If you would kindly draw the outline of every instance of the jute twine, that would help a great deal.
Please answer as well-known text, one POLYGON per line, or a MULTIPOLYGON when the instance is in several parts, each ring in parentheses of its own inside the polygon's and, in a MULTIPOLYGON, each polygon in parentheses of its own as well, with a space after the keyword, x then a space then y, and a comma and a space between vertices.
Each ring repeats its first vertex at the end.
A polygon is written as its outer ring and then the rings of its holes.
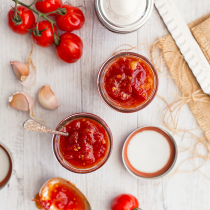
MULTIPOLYGON (((123 51, 140 50, 144 47, 143 49, 150 49, 150 53, 151 61, 161 76, 162 74, 162 67, 164 62, 166 64, 168 69, 171 74, 170 78, 173 78, 177 85, 177 89, 176 93, 171 93, 175 96, 173 102, 169 103, 167 101, 163 96, 157 95, 167 104, 161 114, 161 118, 162 124, 166 127, 175 135, 183 136, 184 134, 188 133, 191 139, 195 140, 189 148, 179 147, 180 152, 191 152, 193 156, 185 160, 177 167, 172 176, 179 172, 191 172, 198 171, 208 179, 210 179, 206 174, 201 171, 201 169, 210 159, 210 99, 209 95, 205 94, 202 90, 180 51, 179 50, 170 34, 167 36, 159 39, 152 45, 144 43, 134 47, 130 45, 123 45, 116 49, 114 54, 123 51), (202 137, 197 136, 193 131, 199 128, 191 129, 184 129, 178 127, 182 108, 187 104, 188 104, 200 127, 203 130, 205 135, 202 137), (187 171, 180 170, 181 166, 189 161, 193 161, 195 167, 191 170, 187 171), (198 147, 202 145, 205 148, 206 152, 202 155, 198 147), (202 163, 197 165, 198 158, 202 163), (182 95, 178 94, 180 88, 182 95)), ((210 14, 198 20, 197 20, 189 25, 191 31, 201 48, 210 64, 210 14)))

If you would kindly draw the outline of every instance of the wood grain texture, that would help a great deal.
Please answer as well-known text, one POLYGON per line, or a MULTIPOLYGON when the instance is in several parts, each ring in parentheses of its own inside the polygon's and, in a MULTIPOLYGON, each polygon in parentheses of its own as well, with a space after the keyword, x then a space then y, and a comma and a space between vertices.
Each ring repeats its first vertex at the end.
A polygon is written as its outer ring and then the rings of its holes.
MULTIPOLYGON (((7 13, 13 3, 11 0, 0 0, 0 28, 1 34, 0 63, 0 140, 11 150, 15 164, 12 178, 8 185, 0 192, 0 210, 36 210, 35 205, 31 200, 46 180, 53 177, 61 177, 72 181, 86 195, 91 204, 93 210, 108 210, 111 200, 117 195, 123 193, 131 193, 139 199, 140 205, 144 210, 205 210, 210 209, 210 182, 199 173, 179 173, 172 179, 168 177, 162 180, 149 182, 136 179, 129 174, 124 167, 121 158, 122 145, 128 134, 138 127, 148 125, 162 126, 160 115, 165 106, 164 102, 158 97, 145 110, 132 114, 122 114, 110 109, 101 99, 97 91, 96 80, 98 70, 101 65, 115 50, 119 45, 128 44, 135 46, 141 43, 153 43, 157 38, 168 34, 167 30, 155 8, 149 22, 136 32, 124 35, 115 34, 107 30, 101 25, 96 16, 94 10, 93 0, 68 0, 72 5, 79 6, 83 11, 86 17, 86 22, 84 28, 76 33, 81 37, 84 43, 84 54, 80 61, 71 65, 64 63, 56 58, 54 47, 44 49, 34 45, 33 60, 37 70, 37 83, 30 89, 24 88, 17 80, 9 64, 10 60, 26 61, 31 49, 32 41, 29 34, 24 36, 19 36, 11 32, 7 26, 7 13), (51 135, 30 132, 23 129, 21 124, 30 116, 26 113, 8 108, 7 98, 18 90, 25 91, 36 100, 34 112, 37 117, 45 120, 47 126, 54 128, 62 119, 71 114, 79 112, 88 112, 98 115, 106 121, 112 130, 114 138, 114 147, 112 155, 106 165, 96 172, 85 175, 80 175, 69 172, 60 166, 54 158, 51 147, 51 135), (60 107, 54 111, 49 111, 41 107, 37 101, 37 93, 42 86, 50 84, 52 89, 58 97, 60 107)), ((176 0, 176 4, 187 23, 192 21, 210 12, 210 0, 176 0)), ((160 76, 160 84, 158 93, 166 98, 169 102, 173 100, 172 92, 176 92, 176 87, 173 80, 160 76)), ((180 127, 194 128, 198 126, 188 107, 186 105, 182 111, 182 117, 180 121, 180 127)), ((191 145, 194 139, 175 136, 178 145, 186 147, 191 145)), ((191 153, 179 153, 178 164, 187 157, 191 157, 191 153)), ((149 57, 149 49, 137 50, 142 55, 149 57)), ((191 169, 193 163, 188 163, 181 168, 184 170, 191 169)), ((210 168, 209 166, 204 169, 208 175, 210 168)), ((22 0, 28 4, 32 0, 22 0)), ((202 136, 202 132, 198 130, 197 134, 202 136)), ((163 74, 168 74, 165 69, 163 74)))

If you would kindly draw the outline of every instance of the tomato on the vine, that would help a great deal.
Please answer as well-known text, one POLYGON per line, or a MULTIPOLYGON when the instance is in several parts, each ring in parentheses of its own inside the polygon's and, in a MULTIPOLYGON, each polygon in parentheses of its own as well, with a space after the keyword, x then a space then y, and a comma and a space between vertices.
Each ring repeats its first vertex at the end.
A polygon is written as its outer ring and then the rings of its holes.
POLYGON ((127 194, 123 194, 118 196, 112 201, 111 208, 111 210, 142 210, 139 207, 139 203, 137 199, 133 195, 127 194))
POLYGON ((59 58, 64 61, 68 63, 73 63, 77 61, 77 60, 81 58, 83 51, 83 43, 81 39, 76 35, 72 33, 66 32, 60 36, 60 44, 56 46, 56 53, 59 58))
POLYGON ((11 30, 16 33, 21 35, 25 35, 28 31, 28 30, 32 28, 32 27, 35 22, 35 17, 32 11, 27 8, 23 6, 17 6, 17 12, 15 16, 14 8, 11 9, 8 13, 8 25, 11 30))
MULTIPOLYGON (((38 30, 40 31, 40 35, 39 37, 36 33, 36 29, 37 23, 36 22, 33 26, 33 31, 31 32, 31 36, 34 42, 38 45, 42 47, 48 47, 53 46, 51 45, 55 43, 54 40, 54 35, 51 23, 47 21, 40 21, 38 25, 38 30)), ((55 34, 57 35, 57 29, 55 25, 53 25, 54 27, 55 34)))
MULTIPOLYGON (((44 14, 55 11, 62 6, 62 0, 39 0, 35 5, 36 9, 42 13, 46 13, 44 14)), ((53 15, 55 14, 50 14, 53 15)))
POLYGON ((55 17, 57 25, 60 30, 65 31, 71 32, 74 30, 78 30, 82 28, 84 24, 85 20, 84 14, 83 13, 79 8, 75 7, 72 6, 68 4, 65 4, 61 7, 66 9, 66 13, 63 15, 56 14, 55 17))

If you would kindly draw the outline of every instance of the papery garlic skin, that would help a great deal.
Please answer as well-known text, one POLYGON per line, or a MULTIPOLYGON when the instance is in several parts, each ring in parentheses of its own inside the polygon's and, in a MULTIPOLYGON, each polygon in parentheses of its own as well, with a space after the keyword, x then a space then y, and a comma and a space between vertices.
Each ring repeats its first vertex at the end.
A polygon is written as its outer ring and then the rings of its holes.
POLYGON ((24 79, 26 80, 21 82, 22 84, 23 85, 28 88, 30 88, 35 84, 36 80, 36 71, 32 68, 30 68, 30 73, 26 79, 24 79))
POLYGON ((36 82, 36 68, 33 63, 32 59, 33 47, 30 54, 30 55, 27 60, 26 65, 29 66, 30 72, 25 81, 22 82, 22 84, 26 87, 31 88, 36 82))
POLYGON ((10 63, 17 78, 22 82, 26 80, 28 76, 30 71, 29 66, 25 64, 18 61, 11 61, 10 63))
POLYGON ((47 109, 54 110, 58 108, 58 101, 56 96, 52 90, 51 91, 50 85, 47 85, 43 86, 40 90, 38 95, 38 99, 40 103, 43 107, 47 109))

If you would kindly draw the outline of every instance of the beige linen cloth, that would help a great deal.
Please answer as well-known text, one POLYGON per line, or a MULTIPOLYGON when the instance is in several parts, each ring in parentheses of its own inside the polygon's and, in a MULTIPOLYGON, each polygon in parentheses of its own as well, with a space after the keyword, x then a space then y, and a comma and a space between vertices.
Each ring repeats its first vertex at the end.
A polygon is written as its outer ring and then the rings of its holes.
MULTIPOLYGON (((199 85, 197 81, 180 52, 173 39, 171 35, 167 36, 159 39, 153 47, 153 49, 158 47, 162 50, 163 56, 171 74, 176 83, 182 92, 183 98, 187 97, 189 106, 199 125, 205 133, 206 138, 210 143, 210 98, 208 95, 204 94, 199 85)), ((201 18, 188 25, 192 33, 199 45, 210 64, 210 14, 209 14, 201 18)))

